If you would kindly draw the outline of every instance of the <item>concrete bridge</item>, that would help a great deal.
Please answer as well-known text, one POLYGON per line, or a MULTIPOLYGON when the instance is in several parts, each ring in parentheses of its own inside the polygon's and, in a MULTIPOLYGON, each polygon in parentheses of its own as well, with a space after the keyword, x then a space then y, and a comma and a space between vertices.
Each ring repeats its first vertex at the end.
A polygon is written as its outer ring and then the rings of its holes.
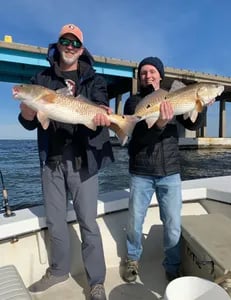
MULTIPOLYGON (((24 83, 29 82, 30 78, 36 73, 49 65, 48 61, 46 60, 47 48, 16 43, 6 39, 6 41, 0 41, 0 82, 24 83)), ((126 93, 137 93, 137 71, 138 63, 136 62, 98 56, 93 56, 95 62, 94 67, 97 73, 102 74, 106 79, 108 86, 109 99, 115 99, 115 112, 122 113, 122 96, 126 93)), ((162 83, 162 88, 169 89, 172 83, 176 79, 182 81, 186 85, 198 82, 214 82, 219 83, 225 86, 224 93, 215 100, 219 102, 219 137, 223 139, 226 135, 225 129, 226 127, 226 102, 231 102, 231 77, 227 77, 192 71, 188 70, 165 67, 165 78, 162 83)), ((196 133, 197 137, 206 137, 206 126, 196 133)), ((181 133, 182 136, 190 137, 194 137, 195 133, 191 133, 188 131, 181 133)))

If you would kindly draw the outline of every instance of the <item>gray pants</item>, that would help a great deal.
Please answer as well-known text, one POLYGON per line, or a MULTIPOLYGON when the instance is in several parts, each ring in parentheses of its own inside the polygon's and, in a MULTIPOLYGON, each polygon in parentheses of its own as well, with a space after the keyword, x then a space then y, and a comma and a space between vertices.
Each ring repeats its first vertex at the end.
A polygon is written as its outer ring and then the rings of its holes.
POLYGON ((80 228, 82 243, 82 256, 85 269, 89 284, 91 286, 97 283, 103 283, 105 279, 105 274, 106 270, 103 250, 101 236, 98 225, 96 221, 97 213, 98 179, 98 175, 90 176, 86 168, 76 172, 73 168, 71 161, 59 164, 54 168, 45 165, 42 172, 42 183, 44 200, 47 222, 51 245, 51 255, 50 266, 52 274, 58 276, 68 274, 70 270, 70 243, 68 226, 66 221, 67 209, 67 190, 71 193, 74 208, 80 228))

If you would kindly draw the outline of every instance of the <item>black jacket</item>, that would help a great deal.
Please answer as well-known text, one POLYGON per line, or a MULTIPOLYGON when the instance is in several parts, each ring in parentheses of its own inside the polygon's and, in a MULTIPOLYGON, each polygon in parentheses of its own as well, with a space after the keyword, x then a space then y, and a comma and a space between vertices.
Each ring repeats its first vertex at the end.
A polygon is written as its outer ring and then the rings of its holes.
MULTIPOLYGON (((97 131, 93 131, 82 125, 75 125, 60 123, 62 122, 51 121, 48 130, 43 130, 36 116, 33 121, 27 121, 19 113, 19 121, 23 127, 29 130, 33 130, 37 128, 38 145, 40 161, 41 165, 51 161, 58 161, 62 159, 63 150, 67 144, 72 144, 76 160, 79 161, 79 157, 81 157, 82 164, 85 164, 88 168, 90 174, 97 173, 98 170, 114 160, 112 149, 109 138, 109 130, 105 127, 97 127, 97 131)), ((79 59, 77 90, 77 95, 81 94, 92 101, 98 104, 109 106, 106 83, 104 78, 96 74, 92 66, 93 58, 86 49, 83 54, 79 59)), ((66 84, 58 65, 59 54, 55 44, 51 44, 48 50, 48 54, 47 58, 50 63, 50 67, 39 73, 35 77, 31 79, 32 83, 44 86, 54 90, 60 89, 66 87, 66 84)))
MULTIPOLYGON (((173 174, 180 173, 180 162, 178 142, 178 133, 177 122, 181 123, 186 128, 190 130, 195 130, 203 126, 205 110, 202 113, 198 114, 197 120, 193 124, 190 119, 183 120, 183 115, 177 116, 162 129, 159 128, 154 124, 149 130, 145 121, 138 122, 135 127, 130 141, 128 146, 129 158, 129 172, 136 175, 165 176, 173 174)), ((154 91, 152 87, 148 86, 147 88, 143 88, 139 94, 129 97, 125 103, 124 114, 133 114, 136 106, 146 95, 154 91)))

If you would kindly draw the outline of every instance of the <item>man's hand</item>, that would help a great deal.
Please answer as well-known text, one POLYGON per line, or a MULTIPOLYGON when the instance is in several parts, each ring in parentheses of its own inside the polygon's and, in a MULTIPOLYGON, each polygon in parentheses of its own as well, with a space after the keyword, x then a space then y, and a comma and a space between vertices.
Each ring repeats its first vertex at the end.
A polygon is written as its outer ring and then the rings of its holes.
MULTIPOLYGON (((105 126, 109 127, 111 123, 107 116, 108 115, 106 115, 102 113, 98 113, 98 115, 97 113, 93 120, 94 121, 96 126, 105 126)), ((103 108, 103 110, 104 108, 106 112, 109 116, 112 112, 112 109, 109 107, 102 105, 99 106, 103 108)))
POLYGON ((172 105, 168 102, 167 101, 163 101, 160 105, 160 114, 158 119, 156 123, 156 124, 159 128, 163 128, 170 120, 172 120, 174 113, 172 105))
POLYGON ((36 112, 34 111, 26 105, 23 103, 21 103, 20 106, 21 113, 22 117, 26 120, 31 121, 33 120, 36 114, 36 112))

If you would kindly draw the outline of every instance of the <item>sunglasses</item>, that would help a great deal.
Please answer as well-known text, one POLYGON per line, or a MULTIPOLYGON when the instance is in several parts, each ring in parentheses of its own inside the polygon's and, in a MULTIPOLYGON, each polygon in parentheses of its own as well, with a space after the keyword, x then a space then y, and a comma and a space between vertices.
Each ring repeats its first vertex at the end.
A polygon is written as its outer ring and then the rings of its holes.
POLYGON ((73 48, 81 48, 82 44, 80 41, 76 40, 72 40, 65 38, 60 38, 59 40, 59 44, 63 46, 67 46, 72 45, 73 48))

